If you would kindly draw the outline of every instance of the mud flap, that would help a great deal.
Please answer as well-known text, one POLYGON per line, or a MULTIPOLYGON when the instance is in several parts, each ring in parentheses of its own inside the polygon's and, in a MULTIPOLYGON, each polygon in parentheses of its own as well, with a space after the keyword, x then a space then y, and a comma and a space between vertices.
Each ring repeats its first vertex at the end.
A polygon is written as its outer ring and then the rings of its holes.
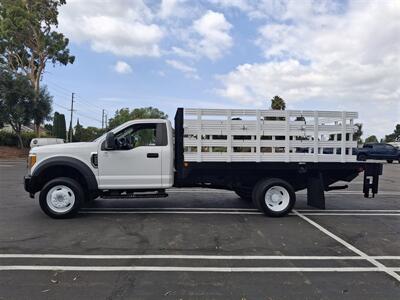
POLYGON ((312 207, 314 207, 320 209, 325 209, 325 201, 324 188, 323 177, 321 173, 317 173, 317 174, 309 176, 307 180, 307 204, 312 207))

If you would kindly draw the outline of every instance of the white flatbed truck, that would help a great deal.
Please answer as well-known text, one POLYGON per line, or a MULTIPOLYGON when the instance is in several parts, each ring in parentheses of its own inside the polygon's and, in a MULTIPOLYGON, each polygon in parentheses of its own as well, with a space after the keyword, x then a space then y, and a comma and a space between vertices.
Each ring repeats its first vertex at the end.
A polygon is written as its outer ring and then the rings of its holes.
POLYGON ((29 170, 24 179, 25 189, 33 197, 39 191, 39 205, 48 216, 55 218, 67 218, 75 215, 85 201, 91 201, 99 197, 106 198, 167 197, 166 189, 174 187, 202 187, 232 190, 245 200, 253 201, 254 205, 267 215, 275 217, 285 216, 295 204, 297 190, 307 189, 308 205, 323 209, 325 205, 324 191, 343 189, 348 186, 332 186, 339 181, 350 181, 364 171, 363 193, 365 197, 374 196, 378 191, 378 181, 382 171, 382 163, 357 162, 353 153, 356 143, 353 139, 354 121, 358 116, 355 112, 320 111, 217 109, 189 109, 177 108, 174 130, 170 121, 162 119, 133 120, 123 124, 92 142, 63 144, 38 147, 31 149, 28 160, 29 170))

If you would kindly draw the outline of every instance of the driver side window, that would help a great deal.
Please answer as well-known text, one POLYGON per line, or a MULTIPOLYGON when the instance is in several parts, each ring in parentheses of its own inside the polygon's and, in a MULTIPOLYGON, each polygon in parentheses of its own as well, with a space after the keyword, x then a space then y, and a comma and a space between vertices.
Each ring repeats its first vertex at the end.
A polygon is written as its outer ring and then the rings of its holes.
POLYGON ((156 124, 148 123, 150 124, 136 124, 126 128, 115 135, 116 140, 116 144, 118 145, 119 150, 127 150, 142 146, 156 146, 156 124))

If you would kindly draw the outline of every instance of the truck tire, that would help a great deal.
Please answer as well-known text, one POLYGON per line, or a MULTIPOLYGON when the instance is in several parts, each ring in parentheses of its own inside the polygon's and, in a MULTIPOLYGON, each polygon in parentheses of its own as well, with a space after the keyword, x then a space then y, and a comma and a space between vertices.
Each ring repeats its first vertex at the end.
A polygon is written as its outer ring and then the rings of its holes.
POLYGON ((387 163, 393 163, 393 160, 387 160, 387 163))
POLYGON ((357 160, 360 161, 366 161, 367 157, 365 154, 360 154, 357 156, 357 160))
POLYGON ((235 192, 242 200, 247 201, 252 201, 252 190, 250 189, 238 189, 233 191, 235 191, 235 192))
POLYGON ((40 206, 44 213, 53 218, 58 219, 62 219, 74 217, 78 212, 82 203, 85 198, 84 192, 82 187, 76 180, 65 177, 60 177, 52 180, 47 183, 40 192, 39 199, 40 206))
POLYGON ((264 179, 257 183, 253 190, 252 196, 254 205, 265 214, 272 217, 281 217, 287 215, 292 209, 295 203, 296 199, 295 191, 291 185, 287 182, 283 180, 276 178, 269 179, 264 179))

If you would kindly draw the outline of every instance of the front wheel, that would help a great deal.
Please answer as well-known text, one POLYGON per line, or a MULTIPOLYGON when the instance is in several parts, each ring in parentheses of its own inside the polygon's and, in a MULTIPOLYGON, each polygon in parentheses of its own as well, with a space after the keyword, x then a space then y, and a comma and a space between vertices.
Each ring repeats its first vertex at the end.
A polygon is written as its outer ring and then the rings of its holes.
POLYGON ((58 219, 70 218, 75 216, 78 212, 81 205, 84 199, 84 192, 81 185, 73 179, 65 177, 59 177, 61 178, 56 178, 48 182, 43 188, 40 193, 39 200, 40 206, 44 213, 53 218, 58 219))
POLYGON ((262 180, 257 183, 253 190, 252 196, 254 205, 259 209, 269 216, 274 217, 281 217, 287 215, 292 209, 295 203, 296 199, 295 191, 291 185, 287 182, 283 180, 275 178, 262 180))

